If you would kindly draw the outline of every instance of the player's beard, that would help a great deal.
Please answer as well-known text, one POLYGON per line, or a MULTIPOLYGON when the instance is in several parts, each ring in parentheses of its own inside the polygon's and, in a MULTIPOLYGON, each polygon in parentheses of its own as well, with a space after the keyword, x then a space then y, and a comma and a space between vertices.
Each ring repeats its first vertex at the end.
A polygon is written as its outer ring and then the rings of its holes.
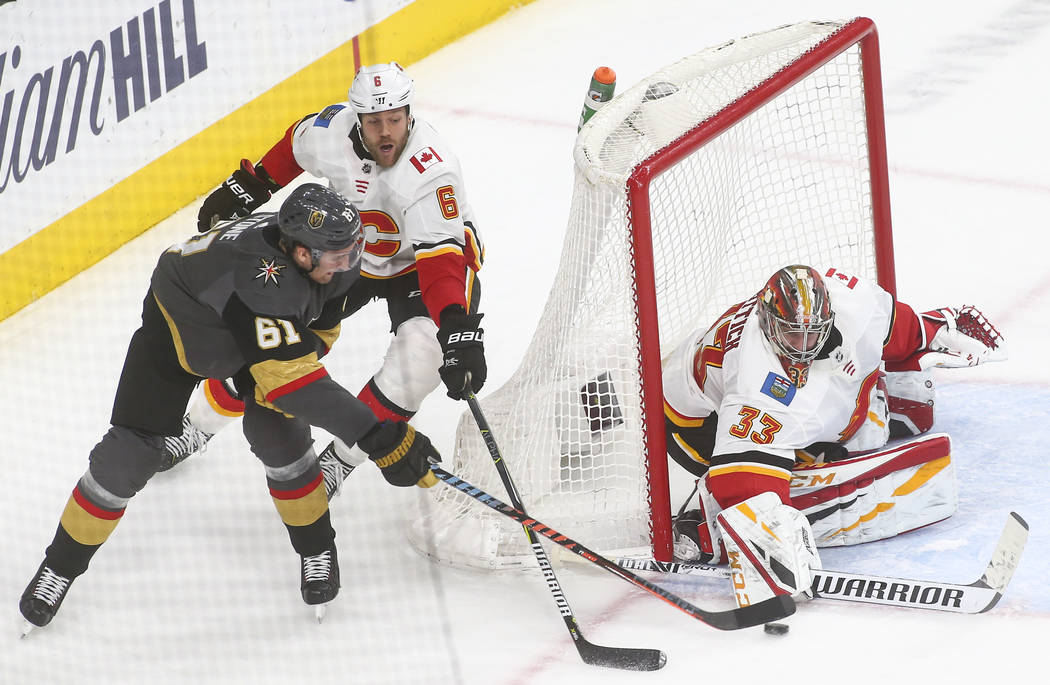
POLYGON ((366 140, 363 141, 366 148, 373 157, 379 166, 387 168, 394 166, 400 157, 407 143, 408 131, 407 129, 398 140, 391 136, 385 136, 374 142, 366 140), (382 150, 385 145, 392 147, 387 151, 382 150))

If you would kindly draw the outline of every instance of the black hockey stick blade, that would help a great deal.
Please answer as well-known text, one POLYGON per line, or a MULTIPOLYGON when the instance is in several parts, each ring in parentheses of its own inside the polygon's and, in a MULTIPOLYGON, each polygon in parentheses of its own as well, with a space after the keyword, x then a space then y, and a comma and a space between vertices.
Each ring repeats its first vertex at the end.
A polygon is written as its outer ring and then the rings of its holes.
POLYGON ((596 645, 586 640, 580 633, 574 619, 566 618, 566 624, 569 628, 582 661, 589 665, 636 671, 653 671, 661 669, 666 663, 667 657, 661 650, 644 648, 625 648, 596 645))
POLYGON ((605 570, 662 599, 669 604, 698 620, 719 630, 734 630, 777 621, 794 613, 796 608, 793 599, 786 595, 777 596, 750 606, 720 611, 702 609, 623 568, 545 524, 506 504, 477 487, 432 463, 431 470, 438 479, 518 523, 605 570))

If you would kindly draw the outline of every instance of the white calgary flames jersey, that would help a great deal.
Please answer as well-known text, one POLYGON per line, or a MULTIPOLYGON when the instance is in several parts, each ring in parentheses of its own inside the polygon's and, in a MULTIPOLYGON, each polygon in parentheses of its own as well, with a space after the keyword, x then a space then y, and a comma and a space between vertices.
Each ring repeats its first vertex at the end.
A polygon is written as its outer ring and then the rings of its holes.
POLYGON ((717 411, 717 425, 712 456, 759 451, 794 461, 794 451, 818 442, 846 442, 864 423, 881 369, 883 348, 891 330, 894 307, 893 297, 875 283, 829 268, 824 277, 841 342, 828 357, 813 361, 806 384, 799 389, 787 379, 782 366, 760 328, 757 295, 731 308, 707 331, 698 330, 686 338, 665 361, 663 375, 665 403, 685 420, 702 419, 717 411))
POLYGON ((413 270, 416 256, 435 256, 451 251, 465 254, 467 265, 476 270, 480 267, 481 250, 457 157, 431 126, 417 117, 410 131, 404 151, 392 168, 381 168, 373 160, 361 157, 355 149, 351 134, 358 121, 357 114, 346 103, 327 106, 318 115, 305 118, 296 128, 292 137, 292 149, 296 162, 309 174, 328 179, 331 187, 356 205, 361 214, 366 243, 361 268, 366 277, 388 278, 413 270))

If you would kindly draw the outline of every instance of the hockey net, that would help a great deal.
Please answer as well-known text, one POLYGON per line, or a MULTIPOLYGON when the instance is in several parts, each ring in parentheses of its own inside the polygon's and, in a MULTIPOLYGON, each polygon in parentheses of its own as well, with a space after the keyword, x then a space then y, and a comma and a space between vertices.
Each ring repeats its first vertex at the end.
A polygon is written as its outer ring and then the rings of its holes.
MULTIPOLYGON (((615 97, 593 116, 576 141, 574 195, 559 268, 535 335, 515 375, 480 403, 529 514, 605 555, 650 554, 667 561, 671 553, 668 478, 663 429, 661 359, 691 330, 709 324, 730 305, 753 294, 776 268, 792 262, 837 267, 874 278, 894 291, 877 35, 871 20, 861 20, 802 23, 752 35, 701 51, 658 72, 615 97)), ((444 563, 479 568, 510 568, 536 563, 520 526, 445 487, 423 502, 423 510, 408 531, 414 547, 444 563)), ((449 470, 502 499, 505 491, 472 416, 466 411, 459 425, 449 470)))

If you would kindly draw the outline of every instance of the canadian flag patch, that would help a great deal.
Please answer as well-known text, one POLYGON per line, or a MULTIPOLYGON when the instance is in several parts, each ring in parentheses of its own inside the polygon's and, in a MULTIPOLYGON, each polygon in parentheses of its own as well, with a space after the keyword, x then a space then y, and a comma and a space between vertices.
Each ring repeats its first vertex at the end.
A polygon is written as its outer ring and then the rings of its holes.
POLYGON ((423 173, 428 168, 434 164, 443 161, 441 157, 436 152, 432 147, 426 147, 414 154, 409 160, 419 173, 423 173))

